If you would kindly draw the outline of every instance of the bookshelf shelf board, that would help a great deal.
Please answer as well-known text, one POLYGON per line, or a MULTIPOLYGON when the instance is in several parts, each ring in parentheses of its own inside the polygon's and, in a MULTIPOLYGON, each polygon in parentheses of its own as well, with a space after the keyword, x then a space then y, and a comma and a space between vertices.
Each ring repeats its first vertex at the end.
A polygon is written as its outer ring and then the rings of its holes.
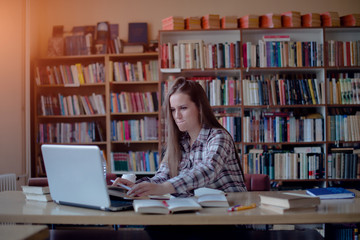
POLYGON ((98 141, 96 142, 78 142, 62 143, 53 143, 55 142, 49 143, 39 143, 39 145, 46 144, 62 145, 104 145, 108 144, 104 141, 98 141))
POLYGON ((155 173, 155 172, 139 171, 112 171, 112 173, 117 174, 122 174, 133 173, 137 175, 154 175, 155 173))
POLYGON ((37 87, 40 89, 45 88, 43 89, 50 88, 75 88, 73 89, 79 88, 96 87, 105 87, 105 83, 85 83, 87 84, 73 85, 68 85, 60 84, 62 85, 56 84, 51 84, 53 85, 48 84, 44 85, 38 85, 37 87))
POLYGON ((98 115, 77 115, 69 116, 59 115, 43 116, 38 116, 39 121, 41 119, 45 120, 46 119, 84 119, 101 118, 105 118, 106 116, 107 115, 100 114, 98 115))
POLYGON ((126 82, 117 82, 113 81, 112 80, 111 85, 115 86, 128 85, 158 85, 159 82, 157 81, 142 81, 126 82))
POLYGON ((332 108, 337 108, 352 107, 356 107, 360 108, 360 104, 328 104, 327 107, 332 108))
POLYGON ((157 140, 146 140, 142 141, 112 141, 113 144, 157 144, 160 142, 157 140))
POLYGON ((156 116, 160 113, 156 112, 132 112, 130 113, 111 113, 112 116, 142 116, 147 115, 152 116, 156 116))
POLYGON ((322 182, 326 179, 272 179, 269 181, 274 182, 280 182, 278 181, 285 182, 322 182))
POLYGON ((156 57, 158 56, 158 52, 146 52, 142 53, 131 53, 113 54, 109 54, 107 55, 111 58, 129 58, 129 57, 133 58, 137 58, 152 57, 156 57))
POLYGON ((326 105, 324 104, 305 104, 301 105, 243 105, 244 109, 268 109, 285 108, 305 108, 303 107, 310 108, 314 108, 323 107, 326 105))
POLYGON ((347 179, 343 178, 339 179, 328 178, 327 181, 331 182, 332 181, 340 181, 349 182, 356 181, 360 181, 360 178, 355 178, 347 179))
POLYGON ((244 145, 265 145, 269 146, 276 145, 310 145, 308 144, 312 145, 316 144, 318 145, 325 144, 324 140, 319 142, 265 142, 267 143, 261 142, 243 142, 244 145))

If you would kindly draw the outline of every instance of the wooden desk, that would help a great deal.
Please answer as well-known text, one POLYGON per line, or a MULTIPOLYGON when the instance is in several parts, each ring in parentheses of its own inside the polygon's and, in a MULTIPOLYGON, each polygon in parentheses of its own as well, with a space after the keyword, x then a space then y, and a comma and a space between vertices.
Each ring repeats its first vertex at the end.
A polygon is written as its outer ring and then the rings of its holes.
MULTIPOLYGON (((170 215, 143 215, 132 212, 134 211, 112 212, 108 212, 83 208, 58 205, 52 202, 48 203, 33 201, 26 201, 25 197, 21 191, 13 191, 11 192, 0 192, 0 222, 27 223, 50 224, 92 224, 145 225, 213 225, 268 224, 303 224, 326 223, 349 223, 360 222, 360 200, 358 191, 355 199, 335 201, 333 200, 322 201, 317 212, 307 213, 283 214, 272 213, 258 208, 236 212, 228 213, 226 208, 205 208, 198 212, 194 213, 182 213, 170 215)), ((231 205, 238 204, 246 204, 255 203, 259 204, 259 200, 258 192, 245 192, 241 193, 232 193, 227 196, 231 205)))
POLYGON ((43 225, 0 225, 0 240, 16 240, 20 239, 35 240, 45 240, 49 238, 49 231, 47 226, 43 225))

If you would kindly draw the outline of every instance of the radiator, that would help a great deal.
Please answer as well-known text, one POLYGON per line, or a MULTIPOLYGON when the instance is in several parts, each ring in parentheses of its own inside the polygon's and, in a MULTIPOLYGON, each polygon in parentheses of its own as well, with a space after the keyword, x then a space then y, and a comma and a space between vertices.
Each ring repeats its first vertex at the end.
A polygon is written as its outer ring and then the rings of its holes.
POLYGON ((16 175, 14 174, 0 174, 0 192, 7 191, 15 191, 16 189, 16 175))

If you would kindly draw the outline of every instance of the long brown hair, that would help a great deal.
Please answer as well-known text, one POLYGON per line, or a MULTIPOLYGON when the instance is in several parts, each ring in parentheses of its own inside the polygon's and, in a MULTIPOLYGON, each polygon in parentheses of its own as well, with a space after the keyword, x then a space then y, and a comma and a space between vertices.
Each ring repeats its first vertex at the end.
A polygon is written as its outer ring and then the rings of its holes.
MULTIPOLYGON (((182 134, 178 128, 172 115, 170 103, 170 97, 176 93, 180 93, 187 94, 192 102, 194 102, 199 111, 199 119, 201 126, 205 124, 212 128, 219 128, 223 129, 227 131, 218 121, 215 116, 209 102, 205 92, 203 88, 200 84, 195 81, 187 80, 183 77, 178 77, 175 81, 168 93, 165 99, 164 107, 164 111, 167 122, 167 139, 166 148, 165 152, 164 159, 168 164, 170 171, 170 177, 174 177, 178 175, 178 166, 181 159, 180 138, 182 134)), ((240 169, 243 174, 239 156, 235 146, 235 143, 233 142, 240 169)))

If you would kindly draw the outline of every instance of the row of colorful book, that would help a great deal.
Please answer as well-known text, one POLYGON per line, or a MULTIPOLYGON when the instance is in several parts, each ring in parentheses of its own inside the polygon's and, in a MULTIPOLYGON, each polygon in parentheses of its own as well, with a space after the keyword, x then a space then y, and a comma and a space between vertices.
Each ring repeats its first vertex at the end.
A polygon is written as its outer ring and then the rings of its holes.
POLYGON ((328 75, 327 79, 328 99, 328 104, 360 104, 360 73, 340 73, 336 74, 334 73, 328 75))
POLYGON ((359 153, 330 153, 328 156, 328 169, 327 174, 329 179, 360 179, 360 168, 359 153))
POLYGON ((137 61, 136 63, 128 62, 110 62, 113 67, 114 78, 113 78, 115 82, 127 82, 150 81, 157 81, 159 80, 158 75, 158 61, 156 60, 149 60, 148 62, 142 61, 137 61))
POLYGON ((270 28, 293 27, 321 27, 356 26, 360 26, 360 14, 350 14, 339 17, 338 12, 310 13, 302 14, 298 11, 288 11, 283 13, 269 13, 261 15, 249 14, 241 17, 233 16, 224 16, 222 17, 218 14, 208 14, 200 17, 198 16, 194 16, 185 18, 181 16, 172 16, 162 19, 162 30, 182 30, 187 29, 187 30, 210 29, 257 28, 270 28))
POLYGON ((103 63, 94 63, 84 66, 80 63, 71 65, 37 66, 35 69, 35 80, 38 85, 73 85, 78 86, 82 84, 101 83, 105 83, 105 71, 103 63))
POLYGON ((328 115, 327 118, 327 137, 328 135, 330 141, 360 141, 360 112, 358 111, 353 115, 328 115))
POLYGON ((161 68, 173 68, 188 69, 221 68, 238 68, 241 66, 240 41, 219 43, 208 43, 206 44, 202 41, 190 41, 184 40, 177 43, 163 43, 160 47, 161 68))
POLYGON ((150 112, 157 112, 159 107, 158 106, 158 92, 121 92, 119 93, 111 93, 111 97, 110 106, 112 113, 130 113, 143 112, 141 113, 150 112))
POLYGON ((316 153, 292 152, 275 152, 269 151, 265 152, 259 149, 251 149, 249 153, 245 154, 242 162, 245 173, 254 174, 268 174, 270 179, 322 179, 324 176, 324 169, 325 165, 323 153, 317 151, 316 153))
POLYGON ((323 66, 323 44, 312 41, 305 42, 295 41, 290 41, 290 36, 286 39, 281 39, 277 41, 260 40, 255 44, 251 42, 242 43, 242 52, 243 66, 246 67, 318 67, 323 66))
POLYGON ((71 95, 65 96, 59 93, 58 96, 48 96, 40 95, 40 115, 45 116, 61 115, 66 116, 75 116, 86 115, 105 114, 104 96, 100 94, 95 94, 94 92, 91 96, 71 95))
POLYGON ((325 46, 327 53, 327 58, 326 63, 327 61, 328 66, 341 67, 346 66, 344 67, 353 66, 360 66, 360 40, 354 41, 345 41, 327 40, 329 41, 325 41, 325 46))
POLYGON ((249 115, 243 117, 243 141, 247 143, 256 142, 273 143, 296 142, 320 142, 324 141, 324 122, 320 113, 306 116, 293 116, 293 114, 288 112, 265 112, 252 110, 249 115))
POLYGON ((149 117, 145 116, 144 119, 135 120, 123 120, 119 121, 115 120, 111 122, 111 139, 114 141, 135 141, 158 140, 158 121, 156 117, 149 117))
POLYGON ((159 157, 157 151, 131 151, 127 152, 112 152, 111 155, 112 171, 124 171, 139 172, 137 171, 146 172, 154 172, 158 169, 159 165, 159 157))
POLYGON ((220 124, 230 133, 233 138, 235 142, 241 142, 241 117, 226 116, 222 116, 217 118, 220 124))
POLYGON ((101 123, 95 122, 84 122, 68 123, 61 122, 57 123, 40 123, 38 133, 38 143, 88 143, 101 141, 105 141, 105 137, 103 129, 100 124, 101 123))
POLYGON ((325 233, 326 239, 331 240, 355 240, 359 239, 360 236, 359 231, 360 226, 359 223, 354 223, 342 224, 338 223, 340 224, 325 224, 325 233))
MULTIPOLYGON (((190 77, 185 79, 196 81, 202 86, 207 95, 207 97, 211 106, 219 106, 221 105, 230 106, 242 103, 241 102, 241 93, 240 89, 241 85, 239 80, 235 77, 227 76, 229 77, 213 77, 199 76, 197 77, 190 77)), ((162 98, 167 94, 168 90, 171 86, 175 80, 175 76, 169 76, 169 78, 161 84, 162 91, 163 93, 162 98)))
POLYGON ((313 75, 305 76, 301 74, 295 76, 293 75, 274 75, 270 74, 268 75, 250 75, 244 76, 248 79, 242 79, 243 93, 243 101, 244 105, 287 105, 310 104, 325 104, 325 88, 324 81, 320 81, 313 75))

